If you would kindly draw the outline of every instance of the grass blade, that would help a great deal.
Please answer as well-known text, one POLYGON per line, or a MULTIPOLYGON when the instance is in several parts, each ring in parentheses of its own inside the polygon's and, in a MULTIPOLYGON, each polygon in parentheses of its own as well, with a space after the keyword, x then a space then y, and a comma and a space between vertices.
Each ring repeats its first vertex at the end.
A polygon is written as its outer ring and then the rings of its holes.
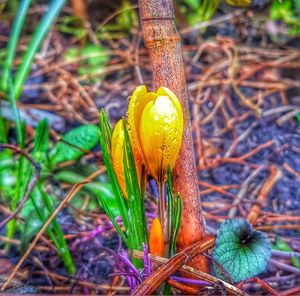
POLYGON ((47 12, 43 17, 34 33, 30 43, 22 59, 22 63, 18 69, 14 80, 14 84, 16 96, 16 100, 19 98, 24 84, 28 75, 35 56, 40 47, 41 44, 46 35, 65 2, 65 0, 53 0, 47 12))
POLYGON ((122 220, 126 229, 128 229, 129 225, 128 208, 121 189, 114 171, 110 156, 110 150, 111 134, 111 130, 104 110, 101 110, 100 115, 100 133, 99 135, 100 143, 103 155, 103 159, 107 169, 107 173, 111 181, 117 202, 120 212, 122 220))
POLYGON ((176 253, 176 246, 177 240, 180 224, 182 208, 181 202, 181 198, 179 192, 176 201, 176 206, 174 224, 173 235, 171 249, 171 256, 175 255, 176 253))
POLYGON ((8 85, 9 77, 11 76, 11 72, 13 64, 13 61, 15 57, 17 45, 20 35, 24 22, 26 14, 31 2, 31 0, 24 0, 20 2, 20 4, 16 17, 12 26, 12 30, 10 35, 6 53, 6 59, 3 67, 2 74, 1 84, 1 88, 4 92, 8 90, 8 85))

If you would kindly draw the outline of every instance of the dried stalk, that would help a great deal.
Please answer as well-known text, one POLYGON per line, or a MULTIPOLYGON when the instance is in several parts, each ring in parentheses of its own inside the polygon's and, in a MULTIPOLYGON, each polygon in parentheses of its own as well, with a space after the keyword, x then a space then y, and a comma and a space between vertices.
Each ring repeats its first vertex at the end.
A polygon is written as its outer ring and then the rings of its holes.
MULTIPOLYGON (((180 154, 173 172, 174 193, 180 192, 182 199, 182 212, 181 223, 178 240, 178 249, 182 250, 193 243, 200 240, 205 237, 203 218, 201 211, 201 201, 198 190, 197 179, 189 110, 188 107, 188 97, 179 35, 175 27, 172 0, 139 0, 140 16, 145 45, 148 50, 153 69, 153 81, 154 87, 165 86, 171 89, 177 96, 181 102, 183 108, 184 118, 184 129, 183 140, 180 154)), ((198 256, 191 265, 203 271, 209 271, 207 259, 203 256, 198 256)))
POLYGON ((273 187, 282 176, 282 173, 280 169, 279 169, 274 165, 270 167, 270 175, 262 187, 256 202, 251 209, 251 210, 247 218, 247 219, 251 224, 256 225, 257 220, 268 195, 273 187))
POLYGON ((175 255, 165 264, 160 268, 153 273, 142 283, 135 289, 132 295, 136 296, 149 295, 166 280, 182 266, 186 264, 191 260, 197 255, 202 252, 205 251, 213 246, 216 238, 207 236, 206 238, 188 247, 184 250, 180 252, 175 255))

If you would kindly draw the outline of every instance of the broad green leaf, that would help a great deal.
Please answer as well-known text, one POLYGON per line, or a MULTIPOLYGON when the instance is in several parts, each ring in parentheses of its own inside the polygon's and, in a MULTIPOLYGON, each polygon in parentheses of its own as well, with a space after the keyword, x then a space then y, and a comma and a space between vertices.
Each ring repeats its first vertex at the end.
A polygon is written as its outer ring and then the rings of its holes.
POLYGON ((50 161, 52 166, 62 162, 76 160, 82 156, 85 152, 93 148, 98 142, 98 130, 97 126, 93 125, 83 125, 69 131, 64 135, 62 137, 63 141, 57 142, 53 148, 50 153, 50 161))
MULTIPOLYGON (((97 196, 97 201, 100 194, 104 200, 105 199, 107 205, 111 210, 114 216, 115 217, 120 216, 120 212, 113 192, 112 184, 109 183, 91 182, 82 187, 97 196)), ((73 184, 80 182, 84 180, 84 176, 82 176, 71 171, 62 171, 55 174, 55 177, 58 181, 73 184)), ((72 198, 71 203, 75 206, 79 208, 83 203, 83 199, 80 200, 81 195, 77 195, 72 198)), ((103 207, 101 201, 100 202, 100 206, 103 207)))
POLYGON ((71 16, 65 16, 60 19, 60 22, 57 23, 57 27, 59 31, 73 36, 77 39, 81 39, 85 37, 86 33, 86 29, 84 27, 81 19, 77 17, 71 16))
POLYGON ((104 47, 96 45, 88 44, 84 48, 80 49, 76 47, 72 47, 68 49, 64 56, 64 59, 69 62, 75 62, 79 64, 78 71, 79 75, 99 73, 103 69, 104 69, 106 65, 109 60, 109 55, 107 49, 104 47))
POLYGON ((126 31, 132 30, 132 28, 137 22, 138 17, 135 9, 130 9, 132 6, 131 2, 128 0, 122 0, 120 10, 120 12, 116 18, 116 23, 124 30, 128 30, 126 31))
MULTIPOLYGON (((259 231, 254 230, 249 222, 243 219, 231 219, 225 221, 221 226, 218 233, 213 254, 214 259, 232 279, 234 283, 239 282, 248 278, 253 277, 265 271, 269 259, 271 255, 271 245, 266 235, 259 231)), ((213 269, 217 277, 221 278, 222 280, 226 280, 227 278, 215 262, 213 265, 213 269)))

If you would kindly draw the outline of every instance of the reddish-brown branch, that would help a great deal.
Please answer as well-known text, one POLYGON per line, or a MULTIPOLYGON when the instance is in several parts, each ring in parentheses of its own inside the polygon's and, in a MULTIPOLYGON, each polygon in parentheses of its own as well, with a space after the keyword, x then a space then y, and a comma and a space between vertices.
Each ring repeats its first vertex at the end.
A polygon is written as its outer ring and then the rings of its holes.
POLYGON ((136 288, 132 295, 138 296, 139 295, 149 295, 183 265, 189 262, 193 258, 200 253, 212 247, 214 243, 215 239, 214 237, 207 237, 201 241, 190 246, 183 251, 179 252, 174 256, 165 264, 157 270, 148 278, 141 284, 136 288))
MULTIPOLYGON (((178 240, 178 249, 181 250, 206 236, 205 235, 201 210, 201 201, 199 195, 197 183, 197 177, 189 111, 188 106, 188 97, 180 42, 180 38, 175 26, 173 8, 171 0, 139 0, 140 15, 145 46, 148 50, 153 69, 153 77, 154 87, 165 86, 171 89, 177 96, 181 102, 183 108, 184 118, 184 129, 182 145, 180 154, 173 172, 174 192, 180 192, 182 199, 182 213, 180 229, 178 240)), ((203 256, 199 256, 193 266, 205 271, 209 271, 207 259, 203 256)))
MULTIPOLYGON (((194 277, 212 284, 216 284, 221 283, 228 292, 234 295, 247 296, 247 294, 239 289, 232 285, 222 281, 215 277, 211 275, 193 268, 185 265, 186 263, 199 253, 211 248, 214 244, 215 238, 206 236, 206 238, 188 247, 184 250, 177 254, 169 260, 165 258, 154 256, 150 254, 149 258, 154 265, 162 266, 154 272, 148 279, 138 286, 132 295, 148 295, 152 292, 164 281, 171 275, 178 270, 183 271, 189 276, 194 276, 194 277)), ((138 258, 143 258, 143 253, 139 251, 134 251, 134 256, 138 258)))
POLYGON ((261 209, 269 193, 273 187, 282 175, 282 172, 275 166, 271 166, 270 171, 270 175, 262 187, 256 202, 252 208, 247 218, 250 223, 254 225, 256 225, 257 220, 259 216, 261 209))

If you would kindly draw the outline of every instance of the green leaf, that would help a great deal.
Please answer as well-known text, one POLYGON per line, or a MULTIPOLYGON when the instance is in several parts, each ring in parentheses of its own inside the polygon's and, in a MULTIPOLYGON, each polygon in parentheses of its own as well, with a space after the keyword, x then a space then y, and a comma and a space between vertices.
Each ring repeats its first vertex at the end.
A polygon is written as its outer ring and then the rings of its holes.
POLYGON ((191 8, 195 10, 200 7, 201 4, 199 0, 184 0, 183 2, 187 5, 191 7, 191 8))
POLYGON ((36 212, 33 208, 33 206, 31 206, 31 210, 28 214, 25 221, 24 227, 21 233, 21 243, 20 247, 23 253, 24 252, 25 252, 27 248, 29 243, 31 240, 41 228, 43 224, 36 212))
POLYGON ((57 28, 60 32, 72 35, 73 36, 77 39, 79 40, 85 37, 86 33, 86 28, 85 30, 84 25, 81 19, 77 17, 71 16, 66 16, 62 17, 60 22, 57 24, 57 28))
POLYGON ((121 3, 120 12, 122 12, 118 14, 116 18, 116 22, 122 29, 127 31, 132 30, 132 28, 137 22, 138 17, 136 12, 134 9, 130 9, 132 8, 132 5, 129 0, 122 0, 121 3))
POLYGON ((67 62, 73 62, 79 63, 78 72, 80 75, 100 73, 102 68, 103 70, 107 64, 109 60, 109 52, 105 47, 89 44, 82 49, 78 49, 77 47, 73 47, 69 48, 67 52, 65 53, 64 58, 67 62))
MULTIPOLYGON (((129 224, 129 218, 128 207, 123 195, 121 188, 119 184, 115 173, 113 167, 110 155, 110 151, 111 137, 112 132, 104 109, 100 110, 100 131, 99 136, 100 144, 102 149, 103 157, 107 172, 108 175, 112 184, 113 190, 115 197, 121 216, 123 222, 126 230, 130 227, 129 224)), ((100 202, 103 203, 103 197, 100 202)), ((106 212, 110 216, 111 210, 110 213, 106 212)), ((109 209, 108 205, 106 209, 109 209)), ((104 207, 105 212, 106 208, 104 207)), ((130 245, 130 240, 129 243, 130 245)))
POLYGON ((182 209, 181 200, 180 194, 178 194, 176 201, 176 205, 174 222, 174 226, 171 249, 171 256, 175 255, 176 253, 176 248, 178 235, 180 226, 181 216, 182 209))
MULTIPOLYGON (((290 247, 284 240, 279 237, 276 237, 275 242, 275 246, 272 247, 273 249, 288 252, 293 252, 293 251, 290 247)), ((291 257, 291 262, 294 267, 300 268, 300 262, 299 258, 295 257, 291 257)))
POLYGON ((76 128, 72 129, 62 136, 63 141, 57 142, 50 153, 50 161, 52 166, 62 162, 76 160, 82 156, 85 152, 93 148, 98 142, 98 130, 97 126, 93 125, 83 125, 76 128))
POLYGON ((39 122, 35 132, 32 156, 34 157, 35 161, 42 165, 43 168, 47 168, 48 162, 49 139, 49 132, 48 123, 46 119, 44 119, 39 122))
POLYGON ((16 99, 19 99, 22 91, 23 86, 26 80, 31 69, 32 64, 36 54, 38 51, 47 33, 50 29, 52 25, 63 6, 66 0, 57 0, 55 1, 51 1, 46 11, 41 20, 37 26, 33 34, 30 42, 27 47, 26 51, 22 57, 22 61, 17 70, 14 81, 14 86, 16 95, 16 99))
MULTIPOLYGON (((107 205, 110 209, 114 217, 120 216, 120 213, 115 196, 113 193, 113 189, 112 184, 108 183, 94 182, 90 182, 82 187, 87 190, 96 195, 98 200, 100 194, 104 200, 105 199, 107 205)), ((55 178, 60 182, 65 182, 70 184, 74 184, 83 181, 85 177, 75 173, 71 171, 62 171, 55 174, 55 178)), ((74 202, 78 205, 82 204, 84 200, 78 201, 79 195, 73 197, 71 202, 74 206, 74 202)), ((103 207, 101 201, 100 202, 100 206, 103 207)))
MULTIPOLYGON (((49 145, 49 135, 48 124, 47 119, 44 119, 39 122, 35 131, 34 142, 34 148, 34 153, 39 153, 37 152, 45 153, 48 151, 49 145)), ((36 154, 35 156, 35 160, 38 161, 38 158, 36 154)))
POLYGON ((296 120, 297 120, 299 127, 300 125, 300 114, 299 112, 296 116, 296 120))
MULTIPOLYGON (((253 277, 265 271, 269 259, 271 255, 271 245, 266 235, 259 231, 254 230, 251 224, 247 221, 243 219, 231 219, 225 221, 221 226, 218 233, 213 254, 214 259, 232 279, 234 283, 239 282, 248 278, 253 277)), ((223 280, 228 278, 215 262, 213 265, 213 270, 217 276, 223 280)))

